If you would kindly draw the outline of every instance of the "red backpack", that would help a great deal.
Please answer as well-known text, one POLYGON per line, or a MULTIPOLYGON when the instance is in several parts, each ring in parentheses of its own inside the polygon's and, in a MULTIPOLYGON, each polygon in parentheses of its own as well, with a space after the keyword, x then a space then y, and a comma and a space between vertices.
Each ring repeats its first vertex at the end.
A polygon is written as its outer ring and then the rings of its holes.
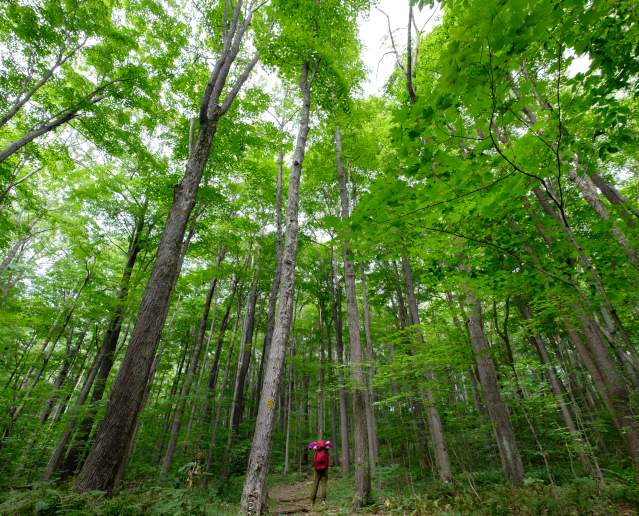
POLYGON ((315 447, 314 461, 313 465, 315 470, 320 471, 324 471, 328 469, 329 465, 329 454, 327 446, 324 441, 318 441, 315 447))

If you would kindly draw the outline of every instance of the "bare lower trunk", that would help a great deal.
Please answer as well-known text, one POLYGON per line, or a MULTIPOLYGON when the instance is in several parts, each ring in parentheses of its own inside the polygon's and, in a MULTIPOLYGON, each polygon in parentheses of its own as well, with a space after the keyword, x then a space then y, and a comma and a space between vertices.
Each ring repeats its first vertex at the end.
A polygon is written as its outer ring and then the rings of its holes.
MULTIPOLYGON (((437 400, 431 386, 436 380, 434 372, 430 370, 425 370, 424 375, 428 383, 425 389, 427 419, 435 454, 435 460, 439 477, 442 482, 450 482, 452 479, 452 473, 441 418, 437 406, 437 400)), ((419 346, 423 346, 424 342, 415 291, 412 272, 408 258, 404 251, 402 254, 402 264, 406 286, 406 293, 411 321, 414 326, 415 335, 419 346)))
POLYGON ((318 326, 320 346, 319 353, 320 362, 319 367, 319 380, 318 403, 317 417, 318 419, 317 433, 318 439, 322 440, 324 439, 325 417, 325 392, 324 369, 325 365, 324 350, 323 308, 318 304, 319 309, 318 326))
POLYGON ((340 432, 339 448, 341 453, 340 460, 341 471, 343 475, 348 475, 350 464, 350 456, 348 436, 348 410, 346 394, 344 383, 344 352, 342 332, 341 297, 341 286, 338 279, 336 261, 331 249, 332 289, 331 302, 333 319, 335 330, 337 365, 337 376, 339 400, 340 432))
POLYGON ((80 424, 61 468, 63 477, 73 473, 78 468, 80 459, 90 435, 97 412, 97 403, 102 400, 109 375, 113 366, 118 341, 120 336, 122 324, 125 314, 131 276, 141 249, 141 240, 144 227, 147 205, 145 201, 144 207, 139 215, 130 241, 125 265, 116 295, 116 305, 110 317, 108 326, 104 336, 101 348, 101 360, 100 367, 91 398, 91 406, 87 411, 80 424))
MULTIPOLYGON (((371 460, 369 452, 366 401, 368 393, 364 360, 360 337, 360 327, 354 266, 350 246, 350 241, 343 241, 342 250, 345 288, 347 304, 347 317, 349 333, 349 343, 351 363, 351 370, 354 428, 354 459, 356 491, 353 500, 353 507, 358 508, 368 505, 371 500, 371 460)), ((350 218, 350 209, 342 157, 342 148, 340 131, 338 127, 335 131, 335 143, 337 170, 339 184, 341 207, 341 218, 343 222, 350 218)))
POLYGON ((368 295, 366 283, 365 268, 362 262, 360 266, 360 278, 362 294, 362 298, 364 325, 366 340, 366 353, 368 389, 366 406, 369 447, 369 455, 371 459, 371 465, 374 466, 377 460, 378 446, 378 442, 374 404, 374 390, 373 386, 374 380, 374 358, 370 314, 370 309, 368 301, 368 295))
POLYGON ((275 419, 275 403, 278 398, 281 372, 284 360, 287 340, 293 313, 295 268, 296 260, 298 228, 299 186, 310 122, 311 83, 317 70, 318 64, 312 68, 306 60, 303 65, 300 83, 303 99, 300 115, 300 125, 289 178, 287 213, 286 236, 282 257, 282 270, 278 300, 278 315, 274 329, 269 356, 267 361, 257 418, 241 502, 241 510, 250 515, 262 514, 266 495, 265 484, 269 463, 275 419))
POLYGON ((506 479, 512 486, 519 486, 523 485, 524 472, 523 465, 518 449, 508 409, 501 396, 497 378, 497 373, 484 332, 481 305, 471 292, 467 292, 467 299, 469 311, 467 324, 478 369, 480 382, 488 410, 494 429, 502 465, 506 479))
POLYGON ((634 218, 639 219, 639 211, 633 206, 620 193, 614 186, 610 184, 602 177, 599 174, 593 173, 590 177, 611 204, 622 207, 627 216, 623 217, 629 225, 634 226, 638 223, 634 218))
POLYGON ((210 473, 213 465, 213 454, 216 449, 217 435, 217 429, 221 418, 222 402, 231 377, 231 366, 233 358, 237 330, 242 312, 242 294, 238 292, 237 311, 230 340, 226 363, 224 369, 224 377, 220 388, 220 392, 215 408, 215 414, 212 416, 210 434, 210 439, 205 468, 205 472, 210 473))
POLYGON ((40 423, 43 424, 47 421, 53 407, 59 395, 59 391, 66 380, 73 362, 78 353, 86 335, 86 331, 84 329, 80 334, 77 339, 75 348, 72 350, 68 349, 59 372, 55 379, 53 387, 54 391, 49 397, 39 417, 40 423))
MULTIPOLYGON (((600 199, 595 186, 590 177, 586 175, 580 176, 575 170, 571 170, 568 175, 576 184, 585 200, 603 221, 610 221, 610 214, 607 208, 600 199)), ((620 246, 623 249, 631 263, 635 268, 639 268, 639 254, 633 246, 631 242, 617 222, 613 220, 611 223, 610 232, 613 238, 620 246)))
MULTIPOLYGON (((284 152, 281 148, 278 155, 278 171, 276 189, 276 204, 275 208, 276 220, 275 242, 276 266, 274 275, 269 294, 267 323, 264 334, 264 338, 263 351, 260 364, 258 388, 255 394, 255 399, 259 399, 263 380, 263 374, 265 363, 269 355, 273 332, 275 324, 275 314, 282 267, 281 259, 282 251, 282 192, 284 152)), ((280 130, 285 129, 281 125, 280 130)))
POLYGON ((240 49, 244 33, 251 21, 252 11, 240 23, 241 2, 237 2, 232 17, 232 22, 224 34, 223 48, 204 91, 200 111, 200 125, 198 135, 187 163, 184 177, 174 190, 174 197, 160 242, 155 262, 140 307, 129 345, 113 387, 106 414, 97 433, 95 441, 77 479, 76 488, 81 491, 113 489, 119 471, 123 469, 129 447, 137 426, 138 415, 143 406, 145 393, 150 377, 152 366, 169 306, 171 294, 178 274, 178 261, 185 230, 196 200, 196 196, 219 120, 229 108, 235 97, 246 80, 257 59, 251 61, 223 101, 221 97, 232 65, 240 49))
MULTIPOLYGON (((566 398, 565 388, 551 360, 542 337, 537 331, 531 331, 530 338, 538 354, 547 374, 551 390, 556 400, 559 411, 563 421, 566 427, 575 441, 577 448, 577 455, 585 471, 589 473, 595 480, 602 481, 603 478, 597 464, 592 462, 584 450, 584 445, 588 444, 581 432, 578 429, 572 412, 566 398)), ((517 304, 522 317, 527 321, 532 321, 533 317, 531 308, 524 299, 518 298, 517 304)))
MULTIPOLYGON (((160 482, 165 481, 172 464, 176 448, 182 421, 185 406, 198 365, 208 322, 211 304, 217 287, 218 278, 217 273, 210 283, 205 300, 196 336, 194 348, 177 403, 167 447, 160 472, 160 482)), ((223 249, 218 256, 216 267, 219 268, 220 264, 224 258, 225 250, 223 249)))
POLYGON ((96 356, 93 364, 87 375, 82 388, 75 402, 74 411, 69 420, 47 465, 43 480, 49 480, 61 466, 67 446, 75 429, 79 410, 85 402, 88 396, 97 374, 102 360, 102 349, 96 356))
MULTIPOLYGON (((292 418, 291 413, 293 402, 292 403, 294 388, 293 367, 292 360, 288 367, 288 388, 286 414, 287 412, 286 425, 285 450, 284 459, 284 475, 287 475, 289 471, 290 439, 291 431, 291 422, 292 418)), ((295 351, 295 340, 293 337, 292 341, 292 345, 290 354, 291 358, 294 357, 295 351)))

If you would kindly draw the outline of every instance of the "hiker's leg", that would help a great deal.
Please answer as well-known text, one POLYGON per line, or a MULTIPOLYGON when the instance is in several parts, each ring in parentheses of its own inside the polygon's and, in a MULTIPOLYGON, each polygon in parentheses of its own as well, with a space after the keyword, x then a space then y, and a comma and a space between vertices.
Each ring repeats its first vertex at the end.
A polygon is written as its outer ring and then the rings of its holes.
POLYGON ((320 480, 320 475, 315 469, 314 471, 313 486, 311 494, 311 501, 313 504, 315 503, 318 487, 320 480))
POLYGON ((322 501, 326 501, 327 492, 327 488, 328 472, 323 470, 322 474, 320 482, 321 482, 320 491, 320 497, 322 501))

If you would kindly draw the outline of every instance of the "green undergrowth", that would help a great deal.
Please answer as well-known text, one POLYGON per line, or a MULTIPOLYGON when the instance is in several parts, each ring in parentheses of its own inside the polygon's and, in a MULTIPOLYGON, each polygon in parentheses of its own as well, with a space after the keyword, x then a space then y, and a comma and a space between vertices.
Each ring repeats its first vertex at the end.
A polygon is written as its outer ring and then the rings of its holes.
POLYGON ((0 515, 93 515, 133 516, 152 515, 205 515, 216 516, 237 515, 238 506, 215 496, 210 489, 195 488, 191 490, 154 487, 125 490, 114 496, 108 498, 103 492, 96 492, 79 494, 67 488, 42 484, 27 490, 13 490, 0 495, 0 515))
MULTIPOLYGON (((579 516, 639 515, 639 486, 625 474, 608 475, 604 487, 587 479, 564 480, 560 485, 552 485, 528 476, 525 487, 514 489, 494 481, 490 474, 478 475, 445 486, 427 477, 419 478, 419 473, 396 467, 378 467, 373 484, 375 498, 372 504, 357 512, 361 514, 405 515, 487 516, 514 515, 522 516, 543 515, 579 516)), ((109 497, 100 492, 79 494, 64 486, 37 484, 30 489, 12 490, 0 494, 0 515, 116 515, 120 516, 155 515, 209 515, 222 516, 238 514, 239 489, 241 477, 227 483, 227 489, 221 492, 217 487, 186 489, 136 486, 109 497)), ((353 476, 342 477, 337 470, 330 475, 328 487, 328 505, 324 508, 316 505, 318 514, 343 515, 353 514, 351 507, 354 485, 353 476)), ((295 473, 288 476, 274 475, 269 476, 269 486, 298 484, 310 479, 306 473, 295 473)))
MULTIPOLYGON (((520 516, 547 515, 576 516, 588 515, 595 516, 622 516, 639 515, 639 487, 629 475, 609 474, 603 487, 588 479, 565 479, 558 485, 551 485, 533 477, 527 477, 523 488, 512 488, 494 481, 489 471, 465 480, 461 478, 453 484, 444 485, 429 478, 419 478, 417 473, 394 467, 378 467, 373 485, 375 498, 370 506, 357 512, 364 514, 406 515, 485 516, 515 515, 520 516)), ((351 507, 354 485, 352 476, 344 478, 336 472, 330 476, 328 487, 328 503, 326 508, 317 507, 320 514, 344 515, 353 514, 351 507)), ((271 479, 272 484, 290 483, 303 481, 305 477, 299 474, 288 478, 278 477, 271 479)))

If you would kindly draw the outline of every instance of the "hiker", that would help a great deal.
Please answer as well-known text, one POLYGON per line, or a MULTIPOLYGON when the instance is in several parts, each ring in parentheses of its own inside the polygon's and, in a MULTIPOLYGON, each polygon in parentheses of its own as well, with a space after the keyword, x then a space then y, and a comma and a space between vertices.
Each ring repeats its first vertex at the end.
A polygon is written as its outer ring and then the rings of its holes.
POLYGON ((326 500, 326 492, 328 476, 329 460, 329 454, 328 449, 332 447, 333 442, 320 440, 309 443, 308 448, 314 450, 314 457, 313 464, 314 474, 313 487, 311 495, 311 500, 312 504, 315 504, 318 488, 321 483, 320 496, 323 505, 326 500))

